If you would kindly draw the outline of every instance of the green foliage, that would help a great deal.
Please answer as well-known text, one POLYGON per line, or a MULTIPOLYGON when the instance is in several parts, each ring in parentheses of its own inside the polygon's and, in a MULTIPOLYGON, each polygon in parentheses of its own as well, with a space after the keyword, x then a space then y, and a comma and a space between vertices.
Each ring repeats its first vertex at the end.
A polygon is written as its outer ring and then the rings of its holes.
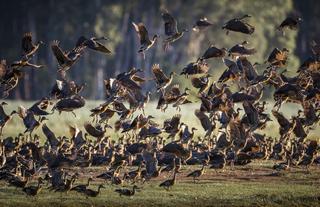
MULTIPOLYGON (((42 39, 46 44, 35 58, 38 61, 47 66, 45 71, 30 72, 31 79, 29 84, 20 83, 16 93, 11 97, 30 99, 36 99, 47 94, 54 81, 56 74, 57 63, 53 56, 49 46, 51 42, 56 39, 61 42, 61 47, 67 50, 72 49, 79 35, 92 36, 107 36, 110 40, 105 43, 114 53, 109 56, 103 55, 90 51, 70 70, 70 78, 74 79, 79 82, 87 82, 87 87, 84 91, 84 95, 89 98, 101 97, 101 91, 97 91, 97 72, 100 67, 104 70, 104 77, 111 77, 132 67, 137 67, 145 70, 145 76, 151 76, 150 69, 153 63, 160 63, 167 73, 174 70, 179 73, 186 64, 197 59, 211 43, 219 47, 230 47, 245 40, 249 41, 251 47, 255 47, 258 51, 256 55, 250 57, 250 61, 263 63, 274 47, 287 48, 291 51, 288 68, 291 76, 299 64, 299 60, 295 55, 297 31, 287 31, 285 37, 275 29, 287 15, 294 10, 293 0, 286 0, 280 1, 276 0, 266 1, 244 0, 203 0, 195 1, 191 0, 177 1, 166 0, 116 1, 108 0, 104 1, 98 0, 89 1, 83 0, 57 1, 53 0, 43 1, 38 0, 24 1, 13 0, 9 2, 0 2, 3 11, 0 16, 4 23, 0 26, 0 30, 4 31, 0 40, 1 49, 0 56, 11 61, 18 59, 20 55, 20 41, 24 32, 31 31, 37 40, 42 39), (178 21, 179 30, 186 28, 190 31, 179 40, 173 44, 169 51, 165 53, 162 48, 162 41, 165 37, 161 13, 161 9, 168 9, 178 21), (137 53, 139 43, 136 33, 131 25, 132 21, 145 23, 149 31, 149 35, 159 34, 161 37, 154 47, 148 50, 145 61, 137 53), (241 16, 248 13, 252 15, 248 22, 256 27, 254 34, 250 36, 232 32, 227 36, 221 28, 223 24, 232 18, 241 16), (215 24, 206 31, 199 33, 191 32, 192 27, 196 20, 205 16, 215 24), (30 95, 25 94, 26 90, 32 91, 30 95)), ((217 78, 225 67, 220 60, 210 60, 211 73, 217 78)), ((174 80, 184 86, 190 86, 190 81, 180 77, 174 80)), ((146 88, 150 89, 153 84, 146 84, 146 88)))

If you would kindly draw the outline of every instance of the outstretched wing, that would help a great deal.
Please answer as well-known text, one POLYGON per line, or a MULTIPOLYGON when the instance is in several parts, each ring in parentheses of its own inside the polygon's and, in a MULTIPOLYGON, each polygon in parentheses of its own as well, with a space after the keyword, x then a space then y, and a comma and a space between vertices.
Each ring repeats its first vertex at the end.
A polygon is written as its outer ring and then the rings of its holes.
POLYGON ((143 23, 139 23, 138 25, 133 22, 132 23, 135 29, 138 34, 140 41, 140 43, 141 45, 151 40, 149 40, 148 32, 146 28, 143 23))
POLYGON ((65 54, 59 46, 59 41, 55 40, 51 45, 51 49, 52 49, 54 55, 58 61, 61 66, 64 62, 65 64, 66 58, 67 58, 65 54))
POLYGON ((157 80, 158 83, 162 83, 167 81, 168 79, 168 77, 164 74, 159 65, 160 64, 154 64, 152 67, 152 71, 154 75, 157 80))
POLYGON ((171 14, 166 11, 162 13, 162 18, 164 22, 165 26, 165 33, 167 36, 171 36, 177 33, 178 33, 177 24, 177 22, 171 14))
POLYGON ((25 33, 22 39, 22 49, 25 53, 29 53, 33 48, 32 39, 32 34, 30 33, 25 33))

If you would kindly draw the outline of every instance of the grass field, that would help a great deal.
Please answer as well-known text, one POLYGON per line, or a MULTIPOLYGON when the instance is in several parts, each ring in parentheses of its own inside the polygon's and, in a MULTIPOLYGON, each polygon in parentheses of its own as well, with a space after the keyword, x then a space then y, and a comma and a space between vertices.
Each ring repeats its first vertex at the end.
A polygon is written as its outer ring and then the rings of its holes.
MULTIPOLYGON (((68 125, 76 125, 82 130, 84 130, 83 125, 84 121, 91 121, 90 114, 89 110, 104 102, 102 101, 87 101, 86 106, 82 108, 75 111, 78 117, 74 117, 73 113, 68 113, 64 112, 60 115, 56 112, 55 114, 48 116, 49 120, 46 122, 50 129, 51 129, 58 135, 68 135, 68 125)), ((195 132, 196 136, 200 136, 204 134, 203 130, 199 121, 194 114, 195 109, 199 108, 200 104, 199 102, 197 103, 188 104, 182 106, 182 111, 180 112, 169 106, 165 113, 160 111, 156 109, 156 103, 149 103, 145 110, 147 115, 152 115, 156 118, 154 120, 162 126, 164 120, 171 117, 175 114, 181 113, 182 116, 181 121, 187 124, 191 127, 193 126, 199 129, 195 132)), ((4 130, 4 137, 9 136, 16 136, 18 132, 23 132, 25 129, 22 121, 16 114, 7 125, 4 130)), ((274 117, 271 114, 270 117, 275 121, 269 122, 266 129, 260 132, 268 135, 269 136, 278 137, 278 125, 274 117)), ((293 115, 296 115, 299 108, 299 106, 295 104, 284 104, 280 110, 280 111, 284 113, 288 119, 293 115)), ((29 107, 34 103, 30 102, 8 101, 9 105, 4 109, 8 113, 13 110, 17 110, 18 106, 21 105, 25 107, 29 107)), ((318 139, 318 135, 320 132, 320 127, 310 131, 308 138, 311 139, 318 139)), ((107 129, 109 130, 107 134, 112 137, 117 138, 119 134, 114 134, 112 129, 107 129)), ((34 132, 42 137, 43 134, 40 127, 34 132)), ((114 116, 111 120, 111 124, 112 126, 117 117, 118 116, 114 116)), ((268 103, 268 108, 269 113, 273 105, 272 103, 268 103)), ((143 112, 139 111, 135 114, 141 113, 143 112)))
MULTIPOLYGON (((272 169, 273 161, 265 161, 262 163, 255 162, 243 167, 238 167, 233 171, 228 168, 226 170, 218 172, 208 169, 199 183, 193 184, 192 180, 186 178, 185 175, 195 169, 199 169, 201 166, 183 166, 182 173, 178 174, 178 181, 171 191, 167 191, 157 186, 160 182, 171 176, 168 174, 164 174, 142 186, 141 191, 131 198, 120 197, 113 191, 118 187, 105 183, 105 188, 99 197, 92 199, 87 199, 82 195, 74 193, 64 194, 49 192, 46 186, 36 198, 26 197, 21 190, 7 186, 4 182, 0 182, 0 206, 86 206, 320 206, 320 166, 312 166, 309 172, 299 168, 293 168, 289 171, 283 172, 279 174, 274 174, 272 169)), ((63 135, 68 133, 68 125, 76 125, 83 130, 83 123, 89 120, 89 109, 98 105, 102 102, 88 101, 85 108, 76 111, 77 116, 76 118, 70 113, 55 114, 49 117, 47 124, 57 135, 63 135)), ((182 121, 186 123, 190 126, 194 126, 201 129, 197 131, 197 136, 201 136, 203 132, 199 122, 194 115, 194 110, 199 107, 199 103, 187 105, 182 107, 182 121)), ((15 115, 5 128, 3 137, 14 136, 25 130, 21 119, 15 115)), ((172 116, 177 112, 170 107, 165 113, 155 110, 155 103, 150 103, 146 110, 146 113, 155 116, 157 122, 162 124, 163 120, 172 116)), ((75 183, 85 183, 88 176, 95 176, 105 170, 104 168, 85 168, 83 169, 69 169, 73 172, 77 171, 81 173, 81 179, 75 183)), ((281 109, 289 119, 291 115, 296 113, 296 105, 286 104, 281 109)), ((33 103, 27 102, 9 102, 9 106, 4 109, 7 111, 16 110, 19 105, 27 107, 33 103)), ((273 136, 277 136, 278 130, 277 123, 272 122, 263 133, 273 136)), ((310 133, 309 138, 318 138, 319 130, 316 129, 310 133)), ((103 180, 95 179, 94 184, 91 188, 96 189, 103 180)), ((109 134, 116 139, 117 135, 110 129, 109 134)), ((35 133, 43 137, 40 127, 35 133)), ((115 119, 111 119, 112 124, 115 119)))
MULTIPOLYGON (((218 172, 208 169, 201 179, 199 183, 194 184, 192 180, 185 178, 186 174, 192 170, 200 168, 200 166, 189 166, 182 168, 182 173, 178 174, 176 185, 169 191, 164 190, 157 185, 171 175, 163 174, 158 178, 143 185, 141 190, 134 196, 130 198, 124 197, 120 197, 113 191, 120 186, 112 186, 106 183, 104 184, 105 188, 99 197, 86 199, 83 195, 72 192, 65 194, 50 192, 45 187, 36 198, 26 197, 21 191, 12 187, 8 187, 2 182, 0 186, 0 206, 75 206, 75 207, 82 206, 320 206, 320 168, 313 166, 308 173, 302 169, 294 168, 289 171, 274 175, 271 167, 273 163, 269 161, 262 163, 254 163, 244 167, 236 167, 234 171, 228 169, 218 172)), ((85 169, 72 169, 73 173, 75 171, 81 172, 82 177, 94 176, 104 171, 102 168, 87 168, 85 169)), ((95 179, 94 184, 90 188, 96 189, 103 180, 95 179)), ((75 183, 86 183, 85 178, 75 183)))

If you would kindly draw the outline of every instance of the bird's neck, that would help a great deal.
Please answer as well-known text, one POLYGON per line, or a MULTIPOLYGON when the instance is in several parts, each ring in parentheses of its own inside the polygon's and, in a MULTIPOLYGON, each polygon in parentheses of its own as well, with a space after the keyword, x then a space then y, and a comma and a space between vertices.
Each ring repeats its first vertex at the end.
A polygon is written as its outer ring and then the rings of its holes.
POLYGON ((98 194, 100 194, 101 188, 101 186, 99 186, 98 189, 97 193, 98 191, 98 194))

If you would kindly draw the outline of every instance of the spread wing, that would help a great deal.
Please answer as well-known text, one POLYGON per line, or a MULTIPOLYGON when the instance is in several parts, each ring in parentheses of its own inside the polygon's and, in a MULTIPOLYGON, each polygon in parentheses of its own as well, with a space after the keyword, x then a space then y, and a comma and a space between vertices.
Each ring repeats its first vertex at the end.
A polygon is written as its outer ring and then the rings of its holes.
POLYGON ((2 79, 5 75, 7 71, 7 69, 6 60, 1 60, 0 65, 0 79, 2 79))
POLYGON ((25 53, 26 53, 30 52, 33 48, 32 39, 32 34, 30 33, 25 33, 22 39, 22 48, 25 53))
POLYGON ((58 60, 59 64, 61 64, 65 63, 67 58, 65 54, 59 46, 59 41, 56 41, 56 40, 51 44, 51 48, 53 52, 53 53, 57 60, 58 60))
POLYGON ((133 22, 132 23, 135 29, 138 34, 140 40, 140 44, 143 44, 151 40, 149 40, 148 32, 146 28, 143 23, 139 23, 138 25, 133 22))
POLYGON ((163 12, 165 13, 162 13, 162 18, 164 22, 165 26, 165 33, 167 36, 171 36, 177 33, 178 33, 177 24, 177 22, 172 15, 167 12, 163 12))
POLYGON ((164 74, 159 65, 160 64, 154 64, 152 67, 152 71, 157 81, 158 82, 160 83, 168 81, 168 77, 164 74))

